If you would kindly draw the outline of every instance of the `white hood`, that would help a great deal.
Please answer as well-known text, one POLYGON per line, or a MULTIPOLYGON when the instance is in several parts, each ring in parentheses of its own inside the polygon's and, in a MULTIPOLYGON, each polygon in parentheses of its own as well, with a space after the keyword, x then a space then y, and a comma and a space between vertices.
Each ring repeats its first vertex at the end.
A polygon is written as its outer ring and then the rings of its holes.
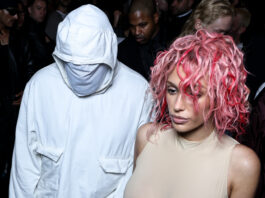
POLYGON ((104 64, 108 65, 111 69, 100 88, 96 91, 97 93, 103 91, 111 85, 117 60, 117 38, 107 17, 103 11, 96 7, 92 5, 84 5, 68 14, 66 18, 59 24, 57 34, 55 51, 53 53, 54 58, 67 85, 71 88, 64 67, 64 62, 70 62, 77 65, 92 64, 104 64))

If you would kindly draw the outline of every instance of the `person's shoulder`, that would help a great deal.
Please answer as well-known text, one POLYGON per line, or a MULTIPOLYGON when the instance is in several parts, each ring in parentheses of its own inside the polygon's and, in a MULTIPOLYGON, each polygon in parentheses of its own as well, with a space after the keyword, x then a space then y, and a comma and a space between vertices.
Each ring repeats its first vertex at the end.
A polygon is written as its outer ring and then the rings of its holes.
POLYGON ((47 83, 56 80, 60 79, 60 73, 58 68, 55 63, 53 63, 49 65, 45 67, 44 67, 36 72, 32 77, 30 81, 37 82, 45 82, 47 83))
POLYGON ((147 139, 148 132, 151 128, 153 124, 154 123, 148 122, 150 123, 143 124, 138 130, 137 135, 137 139, 138 139, 143 142, 148 140, 147 139))
POLYGON ((49 15, 46 23, 56 23, 56 24, 63 20, 63 17, 57 12, 59 11, 54 10, 56 11, 51 12, 49 15))
POLYGON ((248 174, 254 174, 258 169, 259 171, 260 163, 259 159, 256 154, 253 150, 246 146, 241 144, 237 144, 232 151, 231 157, 232 161, 231 160, 233 166, 237 168, 235 169, 241 172, 241 173, 248 174))
POLYGON ((29 93, 33 93, 50 91, 51 89, 60 83, 57 82, 62 81, 60 77, 59 76, 59 72, 55 64, 51 64, 37 71, 30 79, 27 83, 26 88, 27 92, 29 93))
POLYGON ((241 144, 237 144, 232 151, 229 175, 229 181, 231 189, 231 197, 250 197, 254 196, 255 192, 257 186, 260 173, 260 163, 259 159, 254 151, 246 146, 245 146, 241 144))
POLYGON ((151 123, 147 123, 143 125, 139 128, 136 136, 135 151, 135 161, 145 147, 148 142, 148 138, 149 134, 148 134, 152 128, 153 127, 153 123, 149 122, 151 123))
POLYGON ((170 134, 170 129, 163 130, 164 125, 161 124, 157 126, 152 122, 150 122, 141 126, 138 130, 137 135, 137 139, 141 144, 142 145, 146 145, 146 143, 150 140, 151 142, 155 141, 154 142, 160 137, 164 136, 168 134, 170 134))
POLYGON ((49 15, 49 17, 59 17, 60 15, 57 10, 52 11, 49 15))
POLYGON ((138 130, 136 138, 135 151, 136 159, 142 151, 144 149, 148 142, 157 144, 158 143, 159 145, 158 140, 161 144, 161 139, 163 143, 164 142, 166 141, 163 141, 168 139, 168 135, 170 136, 172 135, 170 132, 171 129, 162 129, 166 126, 162 124, 156 125, 152 122, 150 122, 141 126, 138 130))
POLYGON ((120 68, 120 75, 119 75, 122 79, 126 80, 126 84, 130 83, 130 82, 134 84, 135 84, 135 83, 140 85, 141 84, 148 84, 147 80, 140 74, 132 69, 128 67, 128 66, 123 63, 119 61, 118 60, 118 64, 120 68))

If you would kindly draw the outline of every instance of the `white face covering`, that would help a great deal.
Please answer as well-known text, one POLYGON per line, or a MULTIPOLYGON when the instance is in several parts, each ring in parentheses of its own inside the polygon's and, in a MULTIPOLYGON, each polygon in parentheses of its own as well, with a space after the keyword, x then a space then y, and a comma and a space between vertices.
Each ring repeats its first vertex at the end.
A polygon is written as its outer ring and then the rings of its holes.
POLYGON ((68 62, 70 63, 65 63, 65 70, 70 84, 74 93, 78 96, 87 96, 92 94, 96 92, 104 81, 106 75, 110 69, 107 65, 101 64, 96 64, 80 65, 76 65, 72 63, 68 62))

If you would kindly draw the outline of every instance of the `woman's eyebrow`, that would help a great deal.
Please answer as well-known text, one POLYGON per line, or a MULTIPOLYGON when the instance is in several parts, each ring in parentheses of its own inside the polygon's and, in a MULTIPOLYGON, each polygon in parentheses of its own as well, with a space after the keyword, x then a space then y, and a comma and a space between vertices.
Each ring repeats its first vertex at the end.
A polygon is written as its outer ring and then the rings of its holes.
POLYGON ((177 88, 179 87, 175 84, 169 81, 167 81, 167 85, 173 86, 173 87, 177 88))

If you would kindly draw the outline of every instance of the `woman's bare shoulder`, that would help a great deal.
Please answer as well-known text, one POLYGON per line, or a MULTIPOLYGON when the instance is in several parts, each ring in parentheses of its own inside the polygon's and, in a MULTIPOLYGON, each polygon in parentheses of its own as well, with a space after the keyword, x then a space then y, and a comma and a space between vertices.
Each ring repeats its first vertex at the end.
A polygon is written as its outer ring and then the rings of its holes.
POLYGON ((254 151, 246 146, 242 145, 243 144, 239 144, 234 147, 234 148, 232 152, 231 159, 230 170, 229 172, 232 189, 231 193, 231 197, 250 197, 254 196, 255 192, 258 182, 260 171, 260 163, 259 159, 254 151))
POLYGON ((146 145, 149 140, 153 140, 157 138, 155 137, 160 135, 161 129, 164 125, 155 125, 154 123, 150 122, 141 126, 138 130, 136 140, 136 144, 137 142, 142 145, 146 145))
POLYGON ((248 147, 241 144, 237 144, 233 150, 232 152, 232 156, 231 157, 233 165, 239 168, 238 170, 241 171, 239 170, 250 172, 248 173, 255 172, 260 167, 260 163, 259 159, 254 151, 248 147))
POLYGON ((139 150, 142 150, 144 148, 148 141, 148 134, 152 128, 153 127, 153 123, 149 122, 151 123, 147 123, 141 126, 138 130, 136 138, 136 147, 139 147, 139 150))

